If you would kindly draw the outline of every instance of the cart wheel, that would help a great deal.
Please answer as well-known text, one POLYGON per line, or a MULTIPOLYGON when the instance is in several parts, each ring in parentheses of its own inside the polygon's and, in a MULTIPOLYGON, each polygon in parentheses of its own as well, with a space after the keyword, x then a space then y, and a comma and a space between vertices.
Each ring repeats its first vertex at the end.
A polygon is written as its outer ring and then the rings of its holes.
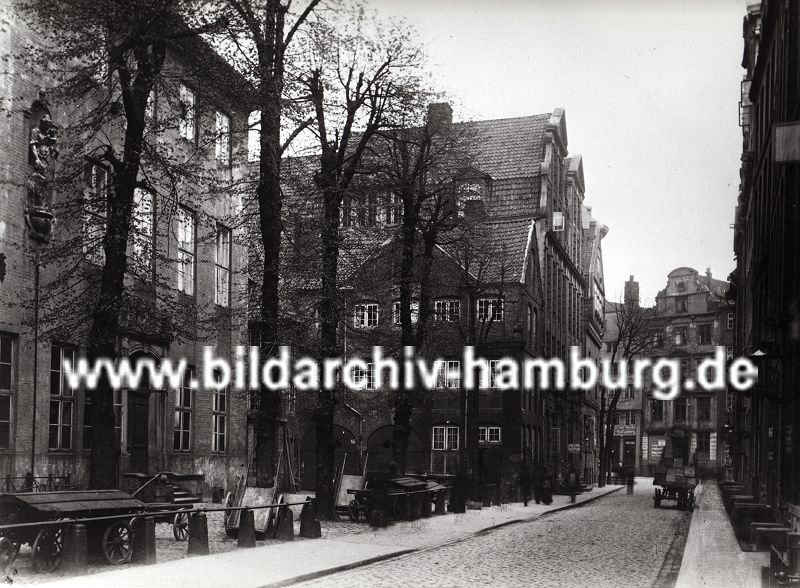
POLYGON ((60 564, 63 545, 63 527, 45 526, 38 532, 32 547, 33 555, 33 566, 36 571, 40 573, 47 573, 55 571, 60 564))
POLYGON ((128 523, 124 521, 118 521, 111 524, 104 532, 102 542, 102 551, 105 558, 111 565, 120 565, 126 563, 130 560, 132 549, 132 536, 131 529, 128 523))
POLYGON ((359 512, 359 503, 354 499, 349 503, 348 508, 348 516, 351 521, 355 522, 359 522, 360 515, 359 512))
POLYGON ((14 562, 19 551, 19 544, 15 544, 7 537, 0 537, 0 573, 3 577, 7 577, 9 571, 14 562))
POLYGON ((178 541, 185 541, 188 537, 188 531, 189 517, 187 512, 183 511, 180 511, 175 514, 172 527, 174 537, 178 541))

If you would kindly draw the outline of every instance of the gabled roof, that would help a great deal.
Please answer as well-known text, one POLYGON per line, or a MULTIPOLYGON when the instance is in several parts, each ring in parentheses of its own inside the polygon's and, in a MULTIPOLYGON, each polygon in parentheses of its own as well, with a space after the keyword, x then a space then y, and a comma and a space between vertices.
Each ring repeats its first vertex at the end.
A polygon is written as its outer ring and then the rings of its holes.
MULTIPOLYGON (((519 217, 514 219, 489 219, 481 224, 475 235, 469 236, 475 243, 468 265, 471 275, 483 283, 519 283, 524 277, 527 251, 532 243, 528 240, 535 237, 531 232, 532 220, 519 217)), ((460 265, 465 266, 464 254, 453 248, 444 248, 460 265)))
POLYGON ((551 113, 521 117, 454 123, 454 127, 460 127, 466 132, 475 134, 474 144, 476 151, 473 167, 495 179, 502 178, 533 177, 539 173, 539 165, 544 155, 544 145, 545 131, 551 119, 551 113))

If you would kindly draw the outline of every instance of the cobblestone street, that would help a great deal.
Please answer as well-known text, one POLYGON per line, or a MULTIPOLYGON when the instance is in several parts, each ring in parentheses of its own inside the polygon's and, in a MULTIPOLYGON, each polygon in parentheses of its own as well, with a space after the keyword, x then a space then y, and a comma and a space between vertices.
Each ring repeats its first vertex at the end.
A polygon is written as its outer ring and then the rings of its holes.
POLYGON ((303 588, 367 586, 379 587, 412 586, 518 586, 623 587, 672 586, 677 572, 691 514, 676 509, 671 502, 658 509, 653 508, 653 485, 646 479, 637 484, 634 495, 630 497, 621 491, 578 508, 558 512, 529 522, 519 523, 441 547, 429 549, 302 584, 303 588))

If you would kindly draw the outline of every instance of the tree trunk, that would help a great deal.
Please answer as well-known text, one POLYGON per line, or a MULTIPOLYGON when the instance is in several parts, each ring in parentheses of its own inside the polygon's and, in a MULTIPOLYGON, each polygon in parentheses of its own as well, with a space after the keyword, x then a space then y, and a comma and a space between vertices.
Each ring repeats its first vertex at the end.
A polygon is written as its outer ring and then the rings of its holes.
MULTIPOLYGON (((106 239, 104 243, 105 259, 102 274, 99 298, 94 312, 88 340, 87 356, 93 366, 100 358, 114 362, 118 357, 118 336, 120 332, 120 316, 124 299, 125 286, 124 281, 127 265, 126 251, 130 230, 133 198, 141 151, 143 128, 137 134, 135 128, 129 125, 124 150, 132 155, 114 177, 113 202, 109 209, 106 239)), ((114 392, 104 371, 96 389, 91 392, 92 408, 92 443, 90 461, 89 488, 94 489, 117 488, 118 476, 120 448, 117 441, 114 410, 114 392)))
MULTIPOLYGON (((401 344, 404 348, 415 345, 414 328, 411 309, 414 274, 415 242, 416 237, 417 217, 415 213, 415 195, 413 190, 407 188, 401 198, 404 204, 403 217, 401 253, 400 298, 401 344)), ((410 422, 412 413, 414 389, 405 389, 405 373, 402 373, 401 385, 396 392, 395 401, 395 415, 393 429, 393 459, 398 475, 406 475, 407 453, 411 429, 410 422)), ((401 371, 405 372, 405 362, 403 362, 401 371)))
MULTIPOLYGON (((321 334, 320 358, 335 358, 338 352, 337 333, 338 314, 337 293, 338 280, 339 228, 340 198, 336 183, 336 153, 323 152, 321 159, 321 171, 317 179, 323 192, 323 216, 321 230, 322 252, 322 287, 320 308, 321 334)), ((336 390, 324 390, 322 386, 319 391, 314 419, 316 430, 316 498, 318 515, 323 518, 332 518, 334 509, 335 448, 334 421, 336 398, 336 390)))
MULTIPOLYGON (((278 354, 279 338, 279 272, 282 223, 282 196, 280 182, 280 122, 281 110, 275 84, 267 82, 261 111, 260 164, 260 179, 257 191, 259 207, 259 219, 264 257, 262 277, 260 337, 260 356, 263 361, 278 354)), ((271 487, 275 480, 277 450, 280 445, 277 428, 281 399, 278 391, 270 390, 262 384, 259 391, 259 405, 256 436, 255 461, 256 485, 260 487, 271 487)))

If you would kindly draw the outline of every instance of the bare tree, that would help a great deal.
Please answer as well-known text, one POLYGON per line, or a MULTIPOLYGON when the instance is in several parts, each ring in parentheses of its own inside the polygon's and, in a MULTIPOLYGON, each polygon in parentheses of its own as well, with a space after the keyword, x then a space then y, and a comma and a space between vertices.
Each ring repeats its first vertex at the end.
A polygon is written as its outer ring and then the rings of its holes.
MULTIPOLYGON (((432 92, 420 89, 407 112, 403 112, 396 122, 379 131, 369 146, 365 166, 371 178, 368 190, 378 191, 389 203, 396 202, 395 210, 400 210, 400 247, 401 251, 399 288, 401 347, 412 346, 420 350, 427 341, 433 310, 431 303, 431 274, 437 247, 455 232, 457 221, 454 180, 458 172, 467 166, 470 156, 468 133, 465 127, 453 127, 448 104, 427 104, 432 92), (413 309, 415 294, 418 299, 417 308, 413 309)), ((407 455, 413 409, 418 390, 401 387, 394 395, 393 459, 399 473, 406 473, 407 455)))
MULTIPOLYGON (((321 0, 298 3, 291 0, 228 0, 218 9, 228 26, 219 39, 225 56, 255 85, 253 108, 258 114, 257 120, 249 121, 255 127, 247 130, 259 132, 258 174, 255 190, 257 210, 257 225, 261 240, 261 264, 259 309, 260 320, 256 322, 262 360, 277 353, 280 344, 279 325, 280 300, 279 289, 283 203, 281 165, 282 157, 294 139, 311 123, 311 119, 297 121, 296 110, 285 107, 296 99, 296 86, 292 84, 291 51, 295 37, 301 34, 321 0), (288 128, 288 135, 282 140, 282 131, 288 128)), ((280 394, 262 386, 259 393, 255 454, 256 485, 264 487, 271 486, 275 475, 276 449, 279 445, 276 426, 280 408, 280 394)))
MULTIPOLYGON (((309 70, 304 80, 314 115, 314 131, 318 141, 320 166, 315 181, 322 199, 321 242, 321 291, 320 314, 321 329, 320 358, 334 357, 338 354, 337 325, 338 310, 337 305, 340 213, 343 199, 358 172, 367 146, 377 131, 385 126, 393 109, 398 109, 418 84, 417 70, 421 56, 419 49, 415 47, 407 30, 392 26, 385 30, 359 8, 341 16, 345 20, 336 28, 319 26, 309 52, 309 70)), ((320 516, 331 516, 333 507, 334 455, 334 414, 336 395, 334 391, 319 390, 315 415, 317 468, 316 483, 317 500, 320 516)))
MULTIPOLYGON (((660 328, 657 321, 658 315, 655 307, 642 307, 637 299, 631 298, 621 303, 613 303, 614 312, 616 319, 616 331, 613 340, 608 341, 609 361, 613 364, 622 360, 631 360, 644 354, 653 347, 656 334, 660 328)), ((601 486, 610 481, 611 468, 610 459, 610 449, 613 438, 613 424, 616 417, 617 407, 622 391, 621 387, 611 391, 601 386, 600 395, 600 411, 598 417, 598 429, 600 436, 599 451, 600 455, 599 482, 601 486)), ((627 382, 628 372, 623 375, 627 382)))

